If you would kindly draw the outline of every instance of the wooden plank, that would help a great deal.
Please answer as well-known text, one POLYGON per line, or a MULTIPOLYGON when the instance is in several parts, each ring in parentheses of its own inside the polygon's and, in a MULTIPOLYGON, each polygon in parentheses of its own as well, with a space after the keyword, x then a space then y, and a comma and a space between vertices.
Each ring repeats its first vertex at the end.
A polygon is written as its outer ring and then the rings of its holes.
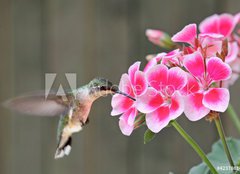
MULTIPOLYGON (((121 74, 127 70, 129 64, 128 60, 129 56, 128 51, 129 47, 128 28, 129 30, 127 8, 129 2, 127 1, 105 0, 107 1, 96 1, 96 27, 95 29, 96 33, 97 51, 95 54, 96 68, 94 71, 95 75, 104 77, 110 79, 114 83, 118 84, 121 74)), ((94 138, 92 148, 96 154, 90 157, 95 161, 96 167, 96 173, 114 173, 118 174, 127 173, 127 146, 128 138, 121 134, 118 124, 118 117, 110 117, 111 107, 110 103, 112 98, 108 96, 107 98, 102 98, 94 104, 94 107, 91 114, 92 117, 91 122, 94 131, 92 135, 94 138)))
MULTIPOLYGON (((35 0, 36 1, 26 0, 20 1, 14 1, 12 5, 13 5, 13 15, 12 22, 14 23, 13 38, 13 44, 14 48, 13 52, 14 56, 14 87, 15 95, 28 91, 35 90, 40 88, 41 80, 41 69, 42 71, 41 62, 41 1, 35 0)), ((12 120, 12 133, 13 155, 12 163, 13 173, 31 173, 40 174, 42 166, 41 165, 41 118, 36 118, 24 116, 20 117, 19 114, 15 114, 12 120)))
MULTIPOLYGON (((53 1, 48 2, 46 5, 48 17, 46 38, 49 38, 46 50, 47 56, 48 71, 59 72, 76 72, 81 83, 78 84, 86 83, 93 78, 97 76, 101 76, 106 77, 112 80, 119 80, 121 72, 125 71, 126 67, 121 69, 119 68, 119 64, 126 65, 128 60, 127 51, 127 15, 120 16, 115 14, 120 5, 122 14, 125 9, 125 3, 111 3, 110 1, 104 4, 96 1, 71 1, 71 4, 66 5, 63 1, 53 1), (106 11, 106 4, 108 7, 109 11, 106 11)), ((125 173, 126 169, 125 162, 119 167, 119 160, 121 163, 126 160, 126 152, 125 148, 127 139, 120 133, 117 123, 118 119, 114 119, 116 124, 112 124, 109 116, 110 112, 110 103, 109 98, 95 103, 91 112, 90 124, 79 134, 75 136, 74 143, 74 147, 70 157, 54 163, 50 161, 46 164, 51 173, 59 173, 80 171, 84 173, 125 173), (113 131, 118 133, 112 142, 113 131), (117 148, 121 144, 121 151, 117 148), (115 161, 116 156, 120 159, 115 161)))
MULTIPOLYGON (((216 1, 203 0, 198 2, 185 0, 180 2, 175 0, 165 1, 141 1, 133 0, 129 1, 107 0, 103 1, 91 0, 80 1, 76 0, 70 1, 60 0, 38 1, 23 0, 18 2, 0 1, 0 56, 2 61, 0 65, 0 78, 6 84, 0 86, 0 101, 16 94, 44 87, 44 73, 55 72, 59 74, 59 81, 65 81, 64 73, 73 72, 77 74, 77 85, 83 85, 96 76, 104 76, 117 84, 122 73, 127 72, 128 67, 136 60, 144 61, 146 54, 161 51, 156 47, 151 45, 144 36, 145 28, 160 28, 173 34, 179 30, 185 25, 192 22, 199 22, 207 16, 225 10, 225 5, 216 5, 216 1), (10 90, 10 94, 5 93, 10 90)), ((56 145, 55 137, 58 118, 40 118, 20 117, 14 116, 9 118, 9 112, 0 109, 4 121, 0 123, 0 138, 5 140, 0 144, 0 163, 0 173, 32 173, 57 174, 81 172, 85 174, 100 173, 136 173, 140 174, 151 173, 167 173, 171 170, 175 173, 186 173, 191 166, 201 161, 192 150, 173 128, 166 128, 159 134, 153 142, 143 146, 143 135, 145 128, 138 129, 131 137, 123 136, 118 127, 118 117, 109 117, 111 109, 109 96, 94 103, 90 116, 90 123, 79 135, 74 135, 72 152, 70 156, 64 159, 55 161, 53 157, 56 145)), ((215 128, 213 124, 209 124, 203 120, 196 123, 191 123, 184 118, 179 118, 180 122, 200 144, 205 151, 209 151, 211 144, 216 138, 215 128)), ((230 0, 226 10, 237 12, 236 2, 230 0)), ((230 130, 231 124, 227 124, 227 133, 232 134, 235 130, 230 130)), ((233 89, 233 93, 237 93, 239 82, 233 89)), ((233 99, 236 108, 237 99, 234 94, 233 99)))
MULTIPOLYGON (((145 37, 143 32, 141 28, 142 20, 142 2, 137 0, 132 0, 134 1, 128 1, 127 16, 128 14, 127 22, 128 20, 128 41, 127 39, 128 45, 128 67, 137 61, 141 61, 141 67, 142 69, 145 64, 145 58, 143 45, 144 43, 142 39, 143 38, 145 37)), ((143 143, 143 139, 144 131, 146 130, 146 126, 133 132, 133 134, 129 137, 128 137, 126 153, 127 171, 127 173, 133 173, 144 174, 145 165, 144 162, 144 148, 146 147, 143 143)), ((124 71, 127 72, 127 69, 124 71)))
MULTIPOLYGON (((44 6, 45 22, 45 31, 44 35, 45 41, 44 47, 45 53, 45 72, 52 72, 57 73, 61 78, 57 81, 67 83, 63 73, 76 73, 78 86, 88 83, 89 80, 94 77, 95 71, 94 72, 96 62, 94 62, 95 58, 95 35, 94 37, 95 24, 94 1, 81 1, 75 0, 70 2, 62 0, 51 0, 45 2, 44 6), (92 64, 93 69, 90 68, 92 64)), ((73 148, 70 156, 60 160, 55 161, 52 157, 54 152, 51 152, 51 156, 47 155, 42 165, 46 167, 45 173, 54 173, 58 174, 79 172, 86 173, 96 172, 94 165, 95 154, 93 154, 92 146, 94 146, 90 137, 92 132, 85 129, 78 134, 73 136, 73 148)), ((53 150, 56 145, 55 138, 52 137, 55 134, 58 118, 57 118, 49 122, 45 122, 46 129, 52 132, 50 136, 44 134, 44 142, 48 143, 47 148, 53 150)))
MULTIPOLYGON (((12 48, 13 50, 12 43, 12 12, 11 1, 6 0, 2 0, 0 3, 0 40, 0 61, 1 59, 0 68, 0 77, 1 81, 0 90, 0 103, 8 99, 12 95, 14 82, 13 81, 13 67, 12 48)), ((1 106, 0 113, 1 117, 0 126, 0 137, 1 141, 0 146, 0 173, 12 173, 13 169, 12 170, 11 164, 13 152, 12 148, 13 146, 11 142, 11 124, 12 118, 10 112, 5 109, 1 106)))

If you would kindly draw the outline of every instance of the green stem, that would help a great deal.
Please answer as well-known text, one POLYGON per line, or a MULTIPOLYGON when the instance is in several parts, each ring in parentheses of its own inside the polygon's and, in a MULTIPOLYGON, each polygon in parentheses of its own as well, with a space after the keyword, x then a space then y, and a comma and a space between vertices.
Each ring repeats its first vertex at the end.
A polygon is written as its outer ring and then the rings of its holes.
POLYGON ((232 159, 231 154, 228 147, 226 140, 225 135, 221 121, 220 116, 219 118, 219 114, 214 120, 218 131, 218 133, 222 141, 223 146, 229 162, 232 167, 234 167, 234 163, 232 159))
POLYGON ((231 119, 240 134, 240 119, 234 109, 232 105, 230 103, 227 110, 229 116, 230 116, 231 119))
POLYGON ((174 126, 174 127, 179 133, 191 146, 196 152, 200 157, 206 164, 209 168, 212 174, 218 174, 218 173, 212 164, 207 157, 203 151, 199 146, 192 138, 191 136, 186 133, 182 127, 178 124, 176 120, 175 120, 171 122, 171 125, 174 126))

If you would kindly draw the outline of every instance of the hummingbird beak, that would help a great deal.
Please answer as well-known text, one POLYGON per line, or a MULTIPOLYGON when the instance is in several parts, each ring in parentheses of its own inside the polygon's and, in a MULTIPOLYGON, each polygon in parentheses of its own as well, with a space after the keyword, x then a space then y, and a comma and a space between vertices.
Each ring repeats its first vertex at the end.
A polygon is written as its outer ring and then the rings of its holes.
POLYGON ((111 90, 112 92, 123 95, 133 100, 134 101, 136 101, 136 99, 129 95, 119 90, 118 87, 114 86, 116 87, 112 87, 111 90))

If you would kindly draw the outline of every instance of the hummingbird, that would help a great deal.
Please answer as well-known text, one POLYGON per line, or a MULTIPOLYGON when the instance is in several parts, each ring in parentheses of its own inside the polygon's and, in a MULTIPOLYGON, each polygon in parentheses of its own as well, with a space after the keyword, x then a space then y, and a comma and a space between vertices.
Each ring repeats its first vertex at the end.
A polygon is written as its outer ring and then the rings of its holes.
POLYGON ((72 90, 64 95, 57 95, 56 92, 51 91, 47 96, 47 98, 43 92, 38 92, 26 94, 9 100, 5 102, 5 106, 10 109, 21 113, 29 115, 42 116, 60 116, 57 131, 57 146, 55 154, 55 159, 61 158, 65 156, 70 154, 71 150, 72 140, 72 134, 81 131, 84 126, 89 122, 89 115, 93 102, 99 98, 105 96, 109 94, 113 94, 117 93, 125 96, 133 100, 135 100, 133 97, 119 90, 117 86, 112 84, 110 81, 104 78, 95 78, 87 84, 77 89, 72 90))

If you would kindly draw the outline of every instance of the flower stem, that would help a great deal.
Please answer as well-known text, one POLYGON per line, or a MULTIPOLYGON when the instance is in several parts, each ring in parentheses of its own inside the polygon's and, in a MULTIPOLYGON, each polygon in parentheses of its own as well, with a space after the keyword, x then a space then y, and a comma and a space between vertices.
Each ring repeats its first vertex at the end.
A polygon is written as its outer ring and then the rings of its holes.
POLYGON ((234 109, 232 105, 230 103, 227 110, 229 116, 230 116, 231 119, 240 134, 240 119, 234 109))
POLYGON ((193 140, 191 136, 187 134, 183 128, 178 124, 176 120, 173 120, 171 123, 171 124, 179 133, 191 146, 196 152, 200 157, 206 164, 209 168, 212 174, 218 174, 218 173, 212 164, 209 160, 206 155, 196 142, 193 140))
POLYGON ((214 120, 218 131, 218 133, 222 141, 223 146, 229 162, 232 167, 234 167, 234 163, 232 159, 231 154, 228 147, 226 140, 225 135, 221 121, 220 116, 219 118, 219 114, 214 120))

